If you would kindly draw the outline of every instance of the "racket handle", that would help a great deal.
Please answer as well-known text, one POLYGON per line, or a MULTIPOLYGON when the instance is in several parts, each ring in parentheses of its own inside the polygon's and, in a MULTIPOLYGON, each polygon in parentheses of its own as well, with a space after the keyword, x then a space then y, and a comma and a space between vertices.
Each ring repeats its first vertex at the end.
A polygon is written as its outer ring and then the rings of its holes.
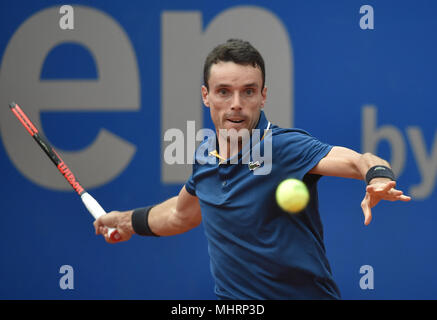
POLYGON ((108 228, 108 234, 111 240, 115 242, 119 241, 121 238, 121 237, 117 230, 113 228, 108 228))
MULTIPOLYGON (((94 218, 97 219, 101 216, 106 214, 105 210, 99 204, 89 193, 85 192, 81 195, 81 199, 85 206, 94 218)), ((120 235, 116 229, 112 228, 108 228, 108 235, 112 241, 117 241, 121 239, 120 235)))

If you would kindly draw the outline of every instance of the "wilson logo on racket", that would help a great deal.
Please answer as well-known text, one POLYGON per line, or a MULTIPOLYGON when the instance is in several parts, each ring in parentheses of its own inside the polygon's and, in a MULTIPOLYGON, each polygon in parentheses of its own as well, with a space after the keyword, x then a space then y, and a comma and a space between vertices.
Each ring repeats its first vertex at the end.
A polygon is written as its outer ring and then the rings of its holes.
MULTIPOLYGON (((96 219, 107 213, 94 198, 82 188, 71 171, 56 152, 46 140, 39 135, 37 129, 30 120, 16 103, 12 102, 9 106, 11 110, 25 128, 50 159, 73 188, 79 195, 83 203, 91 214, 96 219)), ((117 230, 113 228, 108 228, 107 234, 113 242, 120 241, 121 237, 117 230)))
POLYGON ((75 176, 73 174, 70 169, 66 166, 66 165, 62 160, 57 166, 59 170, 70 183, 71 185, 78 194, 80 195, 84 190, 76 180, 75 176))

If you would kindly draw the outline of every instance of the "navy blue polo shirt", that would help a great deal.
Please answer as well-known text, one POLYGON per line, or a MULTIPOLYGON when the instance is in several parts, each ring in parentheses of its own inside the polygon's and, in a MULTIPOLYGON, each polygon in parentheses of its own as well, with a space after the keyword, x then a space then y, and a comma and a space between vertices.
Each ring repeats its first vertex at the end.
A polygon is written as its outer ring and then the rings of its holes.
MULTIPOLYGON (((184 187, 191 194, 198 197, 201 209, 204 228, 208 244, 211 271, 215 281, 215 294, 222 299, 333 299, 340 298, 340 293, 333 279, 323 243, 323 230, 318 208, 317 182, 321 176, 307 173, 331 150, 332 146, 319 141, 303 130, 281 128, 272 124, 269 131, 270 137, 260 141, 261 151, 265 142, 270 140, 272 148, 271 169, 268 174, 254 174, 256 170, 251 170, 246 162, 242 161, 246 153, 251 153, 253 148, 243 150, 238 156, 238 164, 231 164, 229 160, 221 164, 213 154, 196 155, 193 172, 184 187), (310 202, 304 210, 297 214, 290 214, 280 209, 275 200, 275 190, 279 183, 286 178, 295 178, 305 181, 310 193, 310 202)), ((270 125, 262 111, 256 128, 264 131, 270 125)), ((199 145, 216 143, 216 136, 207 139, 199 145)))

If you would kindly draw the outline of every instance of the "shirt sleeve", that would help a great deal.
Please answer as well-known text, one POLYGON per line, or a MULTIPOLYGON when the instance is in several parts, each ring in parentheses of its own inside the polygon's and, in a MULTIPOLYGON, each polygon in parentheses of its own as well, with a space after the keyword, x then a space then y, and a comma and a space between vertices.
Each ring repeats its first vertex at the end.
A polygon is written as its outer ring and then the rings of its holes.
POLYGON ((209 134, 208 130, 205 134, 205 137, 203 141, 196 149, 194 156, 194 163, 192 167, 192 173, 189 178, 185 184, 185 189, 186 187, 187 192, 196 197, 196 174, 198 174, 199 169, 202 164, 208 163, 207 157, 208 159, 209 154, 208 150, 215 150, 216 146, 216 138, 215 133, 209 134), (198 152, 200 148, 201 152, 198 152))
POLYGON ((283 166, 287 174, 295 177, 302 180, 306 173, 316 166, 320 160, 324 158, 329 152, 333 146, 320 141, 303 130, 298 130, 294 131, 288 132, 281 137, 280 150, 281 166, 283 166))

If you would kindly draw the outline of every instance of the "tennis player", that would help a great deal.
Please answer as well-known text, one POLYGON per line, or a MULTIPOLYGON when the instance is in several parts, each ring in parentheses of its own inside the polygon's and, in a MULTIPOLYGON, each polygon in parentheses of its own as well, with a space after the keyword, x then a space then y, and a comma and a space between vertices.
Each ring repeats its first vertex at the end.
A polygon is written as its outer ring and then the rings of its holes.
POLYGON ((269 123, 263 109, 267 96, 264 61, 259 52, 249 42, 231 39, 212 50, 205 61, 204 70, 204 84, 201 89, 204 105, 208 107, 217 133, 215 137, 207 139, 202 143, 216 143, 217 149, 206 156, 218 161, 199 162, 197 158, 192 174, 176 196, 162 203, 124 212, 114 211, 97 219, 94 223, 96 234, 103 234, 107 242, 113 243, 106 235, 107 228, 117 228, 122 240, 129 240, 133 234, 145 236, 169 236, 186 232, 203 222, 209 249, 212 276, 215 280, 215 292, 219 299, 340 299, 340 292, 334 280, 325 251, 322 225, 318 208, 317 183, 321 176, 333 176, 358 179, 366 181, 365 196, 361 203, 365 225, 370 224, 372 217, 371 209, 381 200, 396 201, 408 201, 412 199, 396 188, 395 178, 388 162, 370 153, 361 154, 344 147, 329 145, 318 140, 303 130, 282 128, 269 123), (270 173, 265 175, 255 175, 254 170, 241 162, 231 163, 230 159, 243 158, 244 146, 240 143, 238 148, 230 148, 230 138, 222 133, 232 129, 236 131, 257 129, 264 132, 271 129, 272 141, 272 167, 270 173), (290 177, 301 179, 306 183, 310 193, 310 203, 300 214, 291 215, 281 210, 276 203, 274 194, 277 186, 284 179, 290 177))

